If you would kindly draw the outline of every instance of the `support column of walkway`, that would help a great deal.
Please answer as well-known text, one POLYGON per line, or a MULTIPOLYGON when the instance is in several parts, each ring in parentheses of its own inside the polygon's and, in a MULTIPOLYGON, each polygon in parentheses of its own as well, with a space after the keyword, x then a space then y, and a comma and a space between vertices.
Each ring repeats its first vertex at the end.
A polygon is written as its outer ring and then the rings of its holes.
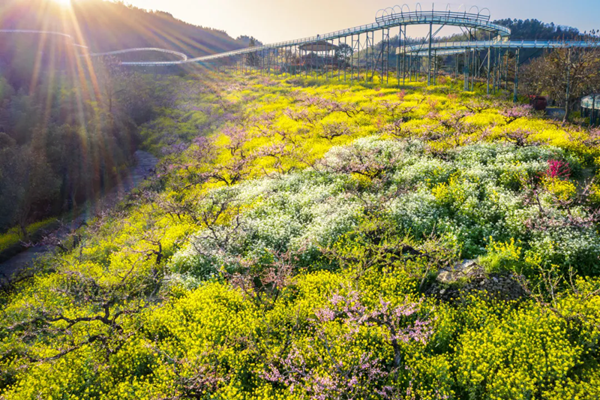
MULTIPOLYGON (((515 72, 514 93, 513 99, 514 103, 518 103, 518 91, 519 71, 519 67, 520 49, 516 49, 515 62, 515 72)), ((567 87, 568 89, 568 85, 567 83, 567 87)))
POLYGON ((566 89, 565 108, 565 112, 567 116, 569 109, 570 85, 571 77, 571 48, 568 49, 567 60, 567 68, 566 85, 566 89))
POLYGON ((433 37, 432 39, 433 31, 433 24, 430 24, 429 34, 428 53, 428 68, 427 74, 428 72, 427 82, 428 87, 431 83, 431 63, 432 47, 432 43, 433 37))
POLYGON ((464 59, 463 73, 464 75, 464 91, 468 91, 469 87, 469 55, 469 50, 467 49, 465 50, 464 59))
POLYGON ((491 47, 488 48, 487 61, 487 95, 490 95, 490 87, 491 67, 491 47))

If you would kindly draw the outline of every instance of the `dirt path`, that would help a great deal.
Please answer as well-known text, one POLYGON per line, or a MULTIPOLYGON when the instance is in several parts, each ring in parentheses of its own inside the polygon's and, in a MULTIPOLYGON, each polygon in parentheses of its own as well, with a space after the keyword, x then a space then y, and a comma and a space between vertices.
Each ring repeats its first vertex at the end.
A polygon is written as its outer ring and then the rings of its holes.
MULTIPOLYGON (((90 200, 77 210, 76 214, 68 218, 69 222, 67 227, 76 228, 80 227, 83 223, 92 218, 100 211, 112 207, 117 204, 122 197, 136 187, 148 176, 158 161, 152 154, 139 150, 135 154, 136 162, 135 166, 131 167, 126 175, 121 182, 99 198, 90 200)), ((53 249, 46 246, 34 246, 18 254, 5 262, 0 263, 0 273, 6 277, 10 278, 20 271, 25 269, 29 266, 40 256, 52 250, 53 249)))

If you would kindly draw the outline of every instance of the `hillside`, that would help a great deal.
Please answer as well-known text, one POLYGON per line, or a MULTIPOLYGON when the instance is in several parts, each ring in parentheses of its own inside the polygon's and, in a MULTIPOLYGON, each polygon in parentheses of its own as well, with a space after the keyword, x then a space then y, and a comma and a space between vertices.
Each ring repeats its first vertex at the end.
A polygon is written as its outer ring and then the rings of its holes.
POLYGON ((171 100, 140 131, 145 148, 162 157, 155 176, 110 213, 106 213, 61 242, 61 248, 38 264, 34 274, 6 287, 0 298, 0 395, 5 399, 68 398, 121 399, 482 399, 501 398, 596 399, 600 394, 599 209, 598 185, 585 177, 597 176, 599 161, 598 132, 557 124, 532 113, 531 109, 475 92, 461 92, 461 84, 441 77, 439 86, 428 88, 421 81, 404 87, 348 84, 297 78, 223 74, 214 76, 158 77, 148 83, 171 100))
MULTIPOLYGON (((552 22, 548 23, 543 22, 536 19, 528 19, 524 20, 507 18, 509 19, 495 20, 491 22, 511 29, 510 40, 519 41, 551 40, 556 41, 566 40, 564 41, 590 39, 594 37, 595 33, 581 32, 576 28, 562 25, 558 25, 552 22)), ((469 34, 462 33, 438 39, 441 41, 458 41, 469 40, 469 34)), ((488 40, 490 36, 485 33, 481 32, 472 33, 474 39, 479 40, 488 40)))
MULTIPOLYGON (((123 71, 115 66, 116 60, 96 58, 84 63, 79 56, 86 51, 74 46, 72 40, 63 36, 22 33, 0 33, 0 237, 0 261, 24 248, 19 242, 30 242, 30 234, 54 223, 49 217, 64 217, 87 200, 100 195, 120 183, 138 145, 138 125, 146 121, 159 104, 155 102, 157 95, 140 86, 148 78, 131 71, 123 71)), ((89 51, 98 52, 137 47, 155 47, 179 50, 192 57, 246 47, 251 39, 245 36, 235 40, 222 31, 190 25, 161 12, 150 12, 117 3, 99 0, 74 1, 72 11, 48 0, 8 0, 0 3, 0 29, 36 30, 58 32, 72 35, 77 43, 89 45, 89 51)), ((149 60, 159 61, 175 59, 170 55, 147 51, 120 55, 121 60, 130 61, 149 60)))
MULTIPOLYGON (((151 12, 119 3, 100 0, 81 0, 73 3, 72 15, 54 2, 43 0, 7 0, 0 5, 0 29, 29 29, 64 32, 79 38, 95 52, 101 52, 139 47, 157 47, 179 51, 194 57, 246 47, 249 38, 242 37, 239 41, 232 38, 225 32, 209 28, 195 26, 176 19, 168 13, 160 12, 151 12), (73 26, 72 20, 77 20, 77 26, 73 26)), ((0 36, 1 41, 4 36, 0 36)))
MULTIPOLYGON (((514 82, 509 71, 489 70, 487 76, 438 74, 431 83, 422 73, 405 80, 394 71, 376 73, 368 68, 316 66, 286 54, 260 68, 249 55, 244 68, 227 67, 164 71, 124 66, 113 58, 82 58, 64 38, 28 35, 0 42, 0 254, 38 245, 38 259, 12 276, 0 263, 0 400, 72 399, 77 400, 600 400, 600 130, 583 114, 569 111, 581 96, 600 87, 600 49, 558 48, 520 69, 515 56, 514 82), (564 97, 565 117, 562 123, 529 105, 530 95, 564 97), (147 162, 131 169, 140 150, 147 162)), ((49 1, 13 0, 0 10, 5 26, 71 32, 98 51, 140 46, 169 47, 194 55, 250 44, 251 38, 232 39, 223 32, 184 24, 169 16, 96 0, 80 0, 75 7, 78 28, 49 1)), ((552 36, 559 31, 551 25, 509 21, 519 28, 514 34, 552 36)), ((348 46, 337 56, 350 57, 348 46)))
POLYGON ((522 20, 521 19, 510 19, 496 20, 493 23, 505 26, 511 29, 511 40, 519 41, 520 40, 574 40, 581 39, 582 35, 588 34, 580 32, 577 28, 561 25, 557 25, 553 23, 545 23, 536 19, 530 19, 522 20))

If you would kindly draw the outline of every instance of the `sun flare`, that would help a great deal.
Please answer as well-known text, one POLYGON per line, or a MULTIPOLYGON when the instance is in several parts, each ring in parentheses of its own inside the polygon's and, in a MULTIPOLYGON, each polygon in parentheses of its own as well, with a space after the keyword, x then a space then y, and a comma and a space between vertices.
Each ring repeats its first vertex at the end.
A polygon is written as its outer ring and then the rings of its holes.
POLYGON ((55 2, 61 5, 65 6, 69 6, 71 5, 73 0, 52 0, 55 2))

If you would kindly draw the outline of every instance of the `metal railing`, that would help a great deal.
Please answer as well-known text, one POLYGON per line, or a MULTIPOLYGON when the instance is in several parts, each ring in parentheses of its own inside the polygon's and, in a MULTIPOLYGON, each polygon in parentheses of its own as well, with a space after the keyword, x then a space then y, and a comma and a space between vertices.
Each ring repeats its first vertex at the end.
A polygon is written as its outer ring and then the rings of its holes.
MULTIPOLYGON (((91 57, 97 57, 101 56, 114 55, 136 52, 150 51, 171 54, 181 58, 181 61, 185 61, 189 58, 186 54, 172 50, 157 48, 131 48, 129 49, 125 49, 99 53, 91 53, 81 54, 80 57, 90 56, 91 57)), ((88 49, 90 47, 76 43, 74 39, 71 35, 65 33, 52 31, 29 30, 23 29, 0 29, 0 34, 4 33, 25 34, 48 35, 63 37, 70 40, 72 45, 81 49, 88 49)))
POLYGON ((142 52, 147 51, 156 52, 174 55, 178 57, 183 61, 189 60, 186 54, 172 50, 163 49, 159 48, 132 48, 130 49, 126 49, 114 51, 99 53, 91 53, 80 55, 80 57, 87 57, 85 56, 95 57, 113 55, 123 54, 135 52, 142 52))
POLYGON ((599 110, 600 108, 600 94, 594 94, 583 97, 580 104, 582 108, 589 109, 599 110))
POLYGON ((59 36, 64 37, 72 41, 73 46, 83 48, 87 48, 89 47, 79 44, 75 43, 74 39, 71 35, 60 32, 50 31, 31 30, 21 29, 0 29, 0 33, 10 33, 29 34, 48 35, 59 36))
MULTIPOLYGON (((600 47, 600 42, 584 41, 495 41, 471 41, 449 42, 440 42, 432 43, 432 50, 438 51, 442 51, 446 54, 454 54, 470 50, 481 50, 489 48, 518 49, 544 49, 567 48, 571 47, 588 48, 600 47)), ((406 54, 414 54, 418 55, 422 53, 426 53, 428 50, 422 48, 422 46, 411 46, 406 48, 406 54)))
MULTIPOLYGON (((511 29, 489 22, 490 16, 479 13, 447 11, 403 11, 378 16, 375 23, 368 24, 315 36, 275 43, 189 59, 185 54, 171 50, 152 48, 135 48, 102 53, 92 53, 88 56, 96 56, 122 54, 130 52, 149 51, 157 51, 175 55, 182 59, 177 61, 143 62, 122 62, 121 65, 132 66, 168 66, 204 62, 258 52, 288 47, 299 46, 324 41, 332 40, 359 34, 367 33, 399 26, 426 24, 446 25, 468 27, 484 30, 496 34, 500 37, 508 37, 511 29)), ((47 34, 63 36, 71 40, 74 46, 87 49, 87 46, 77 44, 72 36, 65 33, 28 30, 0 30, 0 32, 47 34)))
POLYGON ((165 66, 204 62, 251 53, 281 48, 303 45, 325 40, 332 40, 349 36, 400 26, 426 24, 433 24, 470 27, 484 30, 507 38, 511 32, 507 27, 491 23, 488 18, 482 18, 480 14, 476 14, 449 12, 434 12, 420 11, 401 14, 402 18, 396 17, 392 20, 368 24, 315 36, 275 43, 206 56, 189 59, 185 61, 165 62, 125 62, 121 65, 138 66, 165 66), (475 18, 469 18, 471 14, 475 18))
POLYGON ((414 11, 404 12, 402 11, 398 13, 389 14, 376 17, 376 22, 381 23, 386 23, 390 21, 411 19, 418 18, 426 18, 428 17, 433 19, 438 18, 445 18, 449 20, 464 20, 485 22, 489 22, 491 17, 488 15, 477 14, 464 12, 444 11, 436 11, 433 10, 429 11, 414 11))

